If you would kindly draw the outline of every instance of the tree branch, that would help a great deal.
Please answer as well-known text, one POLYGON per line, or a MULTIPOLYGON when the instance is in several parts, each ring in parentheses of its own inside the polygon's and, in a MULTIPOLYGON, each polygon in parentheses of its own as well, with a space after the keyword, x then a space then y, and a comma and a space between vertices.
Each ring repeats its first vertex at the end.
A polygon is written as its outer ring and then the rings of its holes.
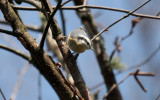
POLYGON ((18 32, 8 31, 9 30, 0 29, 0 32, 5 33, 9 35, 10 35, 17 37, 22 35, 18 34, 18 32))
POLYGON ((139 73, 140 69, 138 69, 134 72, 132 72, 128 74, 118 83, 113 85, 110 89, 107 94, 104 95, 104 98, 107 98, 113 90, 121 84, 128 78, 133 75, 135 78, 136 76, 136 80, 137 82, 144 91, 145 91, 145 89, 140 81, 137 77, 138 75, 149 76, 155 76, 155 74, 153 73, 144 72, 140 72, 139 73))
POLYGON ((136 65, 129 67, 128 71, 129 70, 130 70, 134 68, 141 67, 147 63, 158 53, 160 49, 160 45, 159 44, 158 48, 155 49, 149 56, 149 57, 140 63, 136 65))
POLYGON ((62 23, 62 27, 64 36, 66 36, 66 28, 64 15, 63 10, 60 10, 61 19, 62 23))
POLYGON ((56 7, 52 13, 49 17, 47 24, 43 33, 43 34, 39 47, 40 45, 40 49, 43 49, 45 39, 47 35, 49 27, 53 19, 53 18, 57 11, 61 6, 62 0, 59 0, 59 1, 56 7))
POLYGON ((152 0, 149 0, 147 1, 143 4, 138 7, 134 10, 130 12, 129 13, 118 20, 116 21, 106 28, 105 28, 91 39, 92 41, 101 34, 106 31, 111 27, 116 24, 122 20, 126 18, 133 13, 145 5, 152 0))
POLYGON ((30 4, 34 6, 39 10, 42 10, 42 7, 39 1, 35 0, 21 0, 21 2, 24 2, 30 4))
POLYGON ((21 85, 22 81, 23 78, 25 74, 28 70, 28 69, 30 66, 31 65, 27 62, 20 71, 19 74, 17 81, 12 92, 10 100, 16 100, 17 95, 21 85))
POLYGON ((6 100, 6 99, 2 90, 1 89, 0 87, 0 92, 4 100, 6 100))
POLYGON ((68 0, 64 2, 61 6, 61 7, 68 3, 69 2, 73 0, 68 0))
POLYGON ((50 84, 55 90, 61 100, 76 100, 79 98, 75 98, 78 94, 73 90, 67 82, 66 80, 60 71, 59 68, 49 55, 47 55, 47 53, 42 50, 39 49, 38 45, 33 37, 32 38, 28 32, 27 32, 26 28, 22 22, 20 20, 12 8, 10 4, 7 0, 0 0, 0 8, 6 20, 7 21, 8 21, 15 33, 16 32, 21 36, 17 37, 17 38, 28 51, 30 52, 32 59, 36 66, 35 66, 44 76, 47 79, 50 84))
MULTIPOLYGON (((62 32, 55 18, 53 16, 53 20, 51 24, 52 35, 54 39, 55 39, 62 54, 66 64, 73 78, 75 84, 74 84, 78 89, 80 93, 85 100, 91 100, 88 98, 90 98, 88 89, 80 72, 77 65, 75 58, 70 51, 68 45, 66 45, 66 43, 62 38, 62 32)), ((43 6, 44 4, 45 10, 45 14, 46 18, 49 18, 48 13, 51 13, 52 12, 52 8, 48 0, 47 1, 43 0, 42 1, 43 6)))
MULTIPOLYGON (((38 31, 41 32, 42 31, 41 27, 39 27, 31 25, 25 25, 27 29, 34 31, 38 31)), ((4 20, 0 20, 0 24, 10 25, 9 24, 8 22, 4 20)))
MULTIPOLYGON (((93 45, 95 53, 96 56, 98 61, 101 72, 102 75, 105 82, 106 88, 106 89, 110 89, 111 86, 116 83, 116 81, 112 68, 112 66, 110 66, 109 62, 108 58, 109 59, 107 54, 106 51, 104 43, 104 41, 103 37, 99 36, 99 38, 95 41, 93 41, 93 45)), ((90 38, 91 38, 97 34, 98 34, 98 30, 95 22, 92 16, 90 11, 88 11, 90 10, 85 8, 83 9, 77 9, 77 13, 81 19, 81 20, 85 27, 87 31, 90 38)), ((119 90, 118 87, 111 93, 113 94, 111 94, 109 99, 107 100, 122 100, 122 98, 119 90)), ((74 0, 75 5, 84 5, 84 0, 74 0)))
POLYGON ((17 55, 30 62, 31 62, 31 60, 29 56, 21 52, 11 48, 1 45, 0 44, 0 48, 11 52, 17 55))
POLYGON ((128 34, 120 39, 120 42, 118 42, 119 38, 118 36, 116 37, 114 42, 115 48, 115 50, 114 48, 110 56, 110 61, 111 61, 113 57, 116 52, 116 51, 120 52, 122 48, 121 47, 122 42, 132 35, 133 34, 133 30, 134 28, 137 24, 138 23, 140 22, 142 18, 138 17, 138 18, 132 20, 132 24, 129 34, 128 34))
MULTIPOLYGON (((76 6, 62 7, 59 9, 66 10, 76 10, 82 8, 86 8, 97 9, 108 10, 120 12, 127 13, 131 12, 128 10, 121 9, 108 7, 97 6, 91 5, 79 5, 81 6, 76 6)), ((149 15, 134 13, 130 14, 137 17, 140 17, 154 19, 160 19, 160 17, 149 15)), ((38 9, 34 7, 29 7, 17 6, 13 6, 14 9, 20 10, 24 10, 37 11, 38 9)), ((54 5, 52 8, 55 9, 54 5)))
POLYGON ((155 100, 159 100, 160 96, 160 93, 156 98, 155 100))
MULTIPOLYGON (((158 53, 160 49, 160 44, 157 49, 156 47, 156 49, 152 52, 154 53, 150 53, 152 54, 146 59, 140 63, 136 65, 129 67, 127 71, 128 71, 135 68, 139 67, 139 68, 143 66, 145 64, 149 62, 153 57, 154 56, 158 53)), ((91 91, 95 89, 104 84, 104 82, 101 82, 96 85, 90 88, 91 91)), ((142 72, 137 75, 146 76, 144 75, 150 76, 151 75, 152 77, 153 74, 149 74, 142 72)), ((122 71, 122 73, 123 73, 123 72, 122 71)), ((120 74, 120 73, 119 72, 119 74, 120 74)))

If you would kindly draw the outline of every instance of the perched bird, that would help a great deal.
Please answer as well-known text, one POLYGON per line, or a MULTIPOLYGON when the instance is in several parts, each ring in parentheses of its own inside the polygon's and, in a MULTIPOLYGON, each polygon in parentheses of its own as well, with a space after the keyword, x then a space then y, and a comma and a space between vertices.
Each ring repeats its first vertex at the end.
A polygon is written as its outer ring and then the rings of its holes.
POLYGON ((72 31, 69 35, 67 40, 67 44, 68 44, 70 49, 77 53, 81 53, 88 49, 90 49, 95 50, 93 49, 93 45, 92 41, 91 41, 82 27, 78 28, 72 31))

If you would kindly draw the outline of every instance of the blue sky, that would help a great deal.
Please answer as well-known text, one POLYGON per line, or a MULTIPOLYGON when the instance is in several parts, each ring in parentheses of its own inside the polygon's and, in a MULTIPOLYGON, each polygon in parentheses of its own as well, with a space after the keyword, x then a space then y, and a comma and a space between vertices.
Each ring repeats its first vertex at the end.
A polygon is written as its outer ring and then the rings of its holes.
MULTIPOLYGON (((126 68, 127 67, 138 64, 145 60, 158 46, 160 43, 160 21, 153 19, 144 19, 135 27, 133 35, 127 39, 122 43, 122 52, 118 55, 115 56, 120 56, 121 61, 126 64, 126 68)), ((158 52, 152 59, 151 61, 144 65, 141 69, 141 71, 146 72, 153 72, 157 75, 154 77, 139 77, 142 82, 144 86, 148 91, 147 94, 143 92, 133 77, 128 78, 125 82, 120 85, 120 90, 122 94, 124 100, 154 100, 160 94, 160 90, 159 86, 160 82, 159 78, 160 76, 160 70, 159 66, 160 52, 158 52)), ((0 49, 0 87, 3 91, 7 99, 8 100, 10 97, 16 82, 19 75, 19 71, 25 66, 27 62, 21 58, 9 52, 0 49)), ((96 58, 92 50, 88 50, 81 54, 78 58, 78 62, 79 68, 86 83, 89 88, 103 81, 96 58)), ((38 76, 39 72, 32 64, 24 76, 20 89, 17 96, 17 100, 38 100, 38 76)), ((106 51, 109 56, 114 48, 113 42, 116 36, 122 37, 128 34, 131 28, 131 20, 137 17, 130 16, 115 25, 106 32, 102 34, 105 40, 106 51)), ((131 11, 146 1, 144 0, 111 0, 113 1, 107 0, 88 0, 88 5, 93 5, 111 7, 129 10, 131 11)), ((101 24, 104 27, 106 27, 125 15, 125 13, 117 12, 113 11, 105 10, 92 9, 91 11, 93 15, 97 13, 101 15, 95 19, 97 25, 101 24)), ((81 26, 83 26, 75 11, 73 10, 65 10, 64 13, 66 20, 66 32, 69 33, 73 30, 81 26)), ((22 19, 25 24, 40 26, 41 24, 38 14, 38 12, 32 11, 19 11, 20 15, 22 19)), ((11 36, 0 34, 0 44, 2 44, 19 50, 23 52, 29 54, 20 43, 17 39, 11 36)), ((42 96, 42 100, 51 100, 49 99, 59 100, 56 94, 52 88, 48 83, 42 75, 41 83, 42 85, 42 90, 41 92, 42 96)), ((152 0, 152 1, 137 11, 137 13, 155 15, 160 11, 159 0, 152 0)), ((137 70, 135 69, 128 71, 116 76, 117 82, 118 82, 130 72, 137 70)), ((38 41, 40 34, 39 32, 31 31, 29 29, 29 33, 38 41)), ((99 88, 101 89, 100 94, 100 100, 106 92, 105 86, 103 85, 99 88)), ((56 18, 60 27, 61 24, 59 12, 56 12, 56 18)), ((13 30, 8 26, 0 24, 0 28, 9 30, 13 30)), ((65 6, 73 6, 72 1, 65 6)), ((0 19, 4 19, 2 14, 0 11, 0 19)), ((21 4, 24 6, 30 6, 27 4, 21 4)), ((99 32, 103 28, 98 27, 99 32)), ((0 96, 0 100, 3 100, 1 94, 0 96)), ((55 6, 55 1, 51 3, 55 6)), ((53 60, 57 61, 54 57, 53 60)), ((95 91, 91 91, 92 93, 95 91)))

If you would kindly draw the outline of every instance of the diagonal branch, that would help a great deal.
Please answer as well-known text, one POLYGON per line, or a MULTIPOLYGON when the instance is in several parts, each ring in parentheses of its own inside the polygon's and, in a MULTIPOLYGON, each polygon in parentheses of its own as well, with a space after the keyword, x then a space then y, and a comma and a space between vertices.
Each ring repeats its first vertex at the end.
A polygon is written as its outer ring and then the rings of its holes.
POLYGON ((159 100, 160 98, 160 93, 156 98, 155 100, 159 100))
POLYGON ((20 21, 19 17, 18 17, 8 1, 9 0, 0 0, 0 8, 6 20, 7 21, 8 21, 14 31, 15 32, 19 32, 17 33, 22 35, 21 36, 17 38, 26 49, 30 52, 32 59, 36 66, 35 67, 40 71, 50 84, 55 90, 61 100, 78 100, 78 98, 73 98, 76 97, 77 97, 77 95, 73 89, 72 90, 68 84, 67 84, 65 79, 63 75, 60 73, 59 68, 49 55, 44 51, 39 49, 39 47, 35 39, 27 32, 26 28, 22 22, 20 21))
POLYGON ((145 59, 145 60, 138 64, 130 67, 129 68, 128 70, 130 70, 137 67, 137 66, 140 67, 141 67, 147 63, 158 53, 160 49, 160 45, 159 44, 158 48, 157 48, 150 54, 148 58, 145 59))
POLYGON ((126 18, 133 13, 145 5, 152 0, 149 0, 147 1, 143 4, 138 7, 134 10, 130 12, 129 13, 118 20, 116 21, 106 28, 105 28, 91 39, 92 41, 101 34, 106 31, 111 27, 116 24, 122 20, 126 18))
POLYGON ((17 81, 12 92, 10 100, 16 100, 17 95, 19 90, 21 86, 22 81, 24 76, 28 70, 30 66, 31 65, 27 62, 20 71, 19 74, 17 81))
MULTIPOLYGON (((75 58, 70 51, 68 46, 67 46, 65 41, 61 38, 63 33, 62 32, 62 31, 59 26, 54 16, 53 19, 53 20, 51 24, 51 28, 50 26, 52 33, 52 37, 55 39, 62 54, 66 64, 73 78, 75 84, 73 84, 77 87, 77 91, 78 89, 80 93, 85 100, 93 100, 89 98, 91 97, 87 87, 81 74, 78 68, 75 58)), ((41 0, 42 3, 45 8, 46 8, 44 12, 46 18, 50 18, 49 17, 48 11, 49 13, 53 10, 50 3, 49 4, 49 0, 41 0)))
POLYGON ((21 52, 14 49, 10 48, 6 46, 0 45, 0 48, 11 52, 17 55, 30 62, 31 62, 31 60, 29 56, 21 52))
POLYGON ((49 19, 46 26, 45 30, 44 30, 42 38, 39 46, 40 46, 40 49, 43 49, 45 39, 47 35, 49 27, 53 19, 53 18, 57 11, 61 6, 62 0, 59 0, 59 1, 56 7, 52 13, 49 17, 49 19))
POLYGON ((104 95, 104 98, 107 98, 113 90, 126 80, 130 75, 129 73, 128 75, 127 75, 118 83, 117 84, 113 84, 111 88, 108 90, 107 94, 104 95))
POLYGON ((148 92, 147 91, 144 87, 141 82, 138 78, 137 75, 134 75, 134 77, 137 82, 141 88, 144 92, 148 92))
POLYGON ((4 95, 3 91, 2 91, 0 87, 0 92, 4 100, 7 100, 5 96, 4 95))

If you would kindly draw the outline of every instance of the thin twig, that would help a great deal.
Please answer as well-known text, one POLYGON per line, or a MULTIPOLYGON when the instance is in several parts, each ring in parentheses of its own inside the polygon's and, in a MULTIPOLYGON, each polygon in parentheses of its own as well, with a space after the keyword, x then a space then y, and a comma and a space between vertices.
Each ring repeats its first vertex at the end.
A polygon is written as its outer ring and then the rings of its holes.
POLYGON ((0 19, 0 23, 3 24, 8 25, 9 23, 7 21, 0 19))
POLYGON ((128 78, 132 75, 134 75, 134 77, 135 77, 137 82, 143 90, 144 91, 146 92, 146 90, 143 86, 139 79, 138 80, 137 75, 142 75, 143 74, 145 76, 155 76, 155 74, 151 73, 144 72, 140 72, 139 73, 140 69, 135 70, 137 71, 127 74, 119 83, 113 85, 110 89, 107 94, 104 95, 104 99, 108 97, 111 92, 122 83, 128 78))
POLYGON ((140 80, 139 80, 137 76, 140 70, 139 68, 138 68, 134 75, 133 75, 135 79, 141 88, 144 92, 148 92, 147 91, 142 84, 140 80))
POLYGON ((118 86, 126 80, 130 75, 129 73, 128 75, 123 78, 119 83, 115 84, 113 84, 113 85, 108 92, 104 97, 105 98, 107 98, 110 93, 118 86))
POLYGON ((116 24, 122 20, 126 18, 133 13, 145 5, 152 0, 149 0, 147 1, 138 7, 134 10, 130 12, 129 13, 118 20, 116 21, 106 28, 105 28, 91 39, 92 41, 101 34, 106 31, 111 27, 116 24))
POLYGON ((0 45, 0 48, 11 52, 21 57, 30 62, 31 62, 30 59, 31 58, 27 55, 21 52, 14 49, 10 48, 6 46, 0 45))
POLYGON ((134 77, 137 82, 141 88, 144 92, 148 92, 147 91, 144 87, 141 82, 137 77, 135 74, 134 77))
POLYGON ((66 23, 64 16, 63 10, 60 9, 61 20, 62 22, 62 27, 64 36, 66 36, 66 28, 65 21, 66 23))
POLYGON ((91 91, 95 90, 96 89, 104 84, 104 82, 101 82, 95 85, 88 89, 91 91))
POLYGON ((30 63, 29 65, 28 61, 20 71, 17 81, 14 87, 13 91, 11 95, 11 100, 16 100, 16 97, 21 85, 22 81, 23 78, 26 72, 27 72, 29 67, 30 67, 30 63))
MULTIPOLYGON (((153 52, 147 59, 136 65, 129 67, 127 71, 132 69, 135 68, 139 67, 139 68, 143 66, 143 65, 147 63, 159 52, 160 48, 160 46, 158 46, 158 48, 153 51, 153 52)), ((91 91, 95 89, 104 84, 104 82, 101 82, 91 88, 90 89, 91 91)), ((155 74, 150 74, 142 72, 137 75, 142 76, 146 76, 144 75, 148 76, 152 76, 155 74)))
POLYGON ((16 36, 14 37, 21 36, 15 32, 2 29, 0 29, 0 30, 1 33, 5 33, 9 35, 16 36))
MULTIPOLYGON (((74 10, 82 8, 86 7, 84 8, 98 9, 108 10, 121 12, 125 13, 129 13, 131 11, 122 9, 107 7, 98 6, 92 5, 79 5, 81 6, 76 6, 62 7, 59 9, 66 10, 74 10)), ((153 19, 160 19, 160 17, 149 15, 134 13, 130 14, 137 17, 141 17, 153 19)), ((19 10, 24 10, 37 11, 38 9, 34 7, 30 7, 18 6, 13 6, 14 9, 19 10)), ((55 6, 51 7, 54 9, 55 9, 55 6)))
POLYGON ((7 35, 3 35, 5 34, 1 35, 2 37, 6 42, 6 43, 10 44, 7 46, 11 48, 16 48, 16 50, 20 50, 21 49, 13 39, 13 38, 7 35))
POLYGON ((112 61, 114 55, 117 50, 117 45, 113 50, 109 58, 110 61, 112 61))
POLYGON ((68 0, 66 1, 62 4, 60 5, 63 6, 69 2, 73 0, 68 0))
MULTIPOLYGON (((129 34, 128 34, 125 36, 121 38, 120 42, 118 42, 118 36, 115 40, 115 46, 116 46, 114 50, 113 48, 113 50, 110 57, 110 61, 111 61, 114 55, 117 50, 119 51, 119 48, 121 48, 121 43, 133 34, 133 30, 134 28, 137 24, 138 23, 144 18, 138 17, 140 18, 133 19, 132 22, 132 26, 130 31, 129 34)), ((149 62, 150 59, 159 51, 160 47, 159 45, 158 49, 155 50, 151 55, 152 56, 149 56, 146 60, 139 64, 134 67, 145 65, 144 64, 148 62, 149 62)), ((155 15, 158 16, 159 16, 160 12, 159 12, 155 15)), ((131 68, 131 67, 130 66, 130 68, 131 68)))
POLYGON ((143 72, 141 72, 136 75, 138 76, 155 76, 155 74, 153 73, 143 72))
POLYGON ((129 70, 135 68, 140 67, 146 64, 147 63, 158 53, 160 49, 160 45, 159 44, 158 48, 153 51, 153 53, 151 53, 151 55, 146 59, 140 63, 136 65, 129 67, 128 71, 129 70))
MULTIPOLYGON (((65 21, 64 14, 62 9, 60 9, 61 20, 62 22, 62 27, 64 36, 66 36, 66 30, 65 21)), ((62 4, 61 3, 61 7, 68 3, 69 2, 73 0, 68 0, 66 1, 62 4)), ((58 1, 59 0, 57 0, 57 1, 58 1)))
MULTIPOLYGON (((27 29, 34 31, 38 31, 41 32, 42 30, 42 28, 37 26, 29 25, 25 25, 27 29)), ((3 20, 0 19, 0 24, 10 25, 9 24, 7 21, 3 20)))
POLYGON ((40 49, 43 49, 45 39, 47 35, 49 27, 52 21, 53 17, 56 13, 57 11, 61 6, 61 4, 62 0, 59 0, 59 1, 56 7, 50 16, 44 31, 43 34, 41 41, 39 47, 40 45, 40 49))
POLYGON ((132 22, 132 26, 130 31, 129 34, 123 37, 122 38, 120 42, 121 44, 122 42, 123 41, 127 39, 127 38, 133 34, 133 30, 137 24, 138 23, 140 22, 142 18, 140 16, 139 18, 133 19, 132 22))
POLYGON ((21 1, 29 4, 36 7, 37 9, 42 10, 41 7, 42 9, 41 3, 37 0, 21 0, 21 1))
POLYGON ((160 93, 156 98, 155 100, 159 100, 160 96, 160 93))
POLYGON ((140 18, 134 19, 132 21, 132 26, 130 31, 129 34, 128 34, 125 36, 121 38, 120 42, 118 42, 119 37, 116 37, 114 44, 115 44, 115 47, 112 52, 110 56, 110 61, 111 61, 113 57, 117 50, 118 51, 120 52, 121 50, 121 46, 122 42, 132 35, 133 34, 133 30, 137 24, 137 23, 141 21, 142 18, 138 17, 140 18))
POLYGON ((6 100, 6 99, 2 90, 1 89, 0 87, 0 92, 4 100, 6 100))

